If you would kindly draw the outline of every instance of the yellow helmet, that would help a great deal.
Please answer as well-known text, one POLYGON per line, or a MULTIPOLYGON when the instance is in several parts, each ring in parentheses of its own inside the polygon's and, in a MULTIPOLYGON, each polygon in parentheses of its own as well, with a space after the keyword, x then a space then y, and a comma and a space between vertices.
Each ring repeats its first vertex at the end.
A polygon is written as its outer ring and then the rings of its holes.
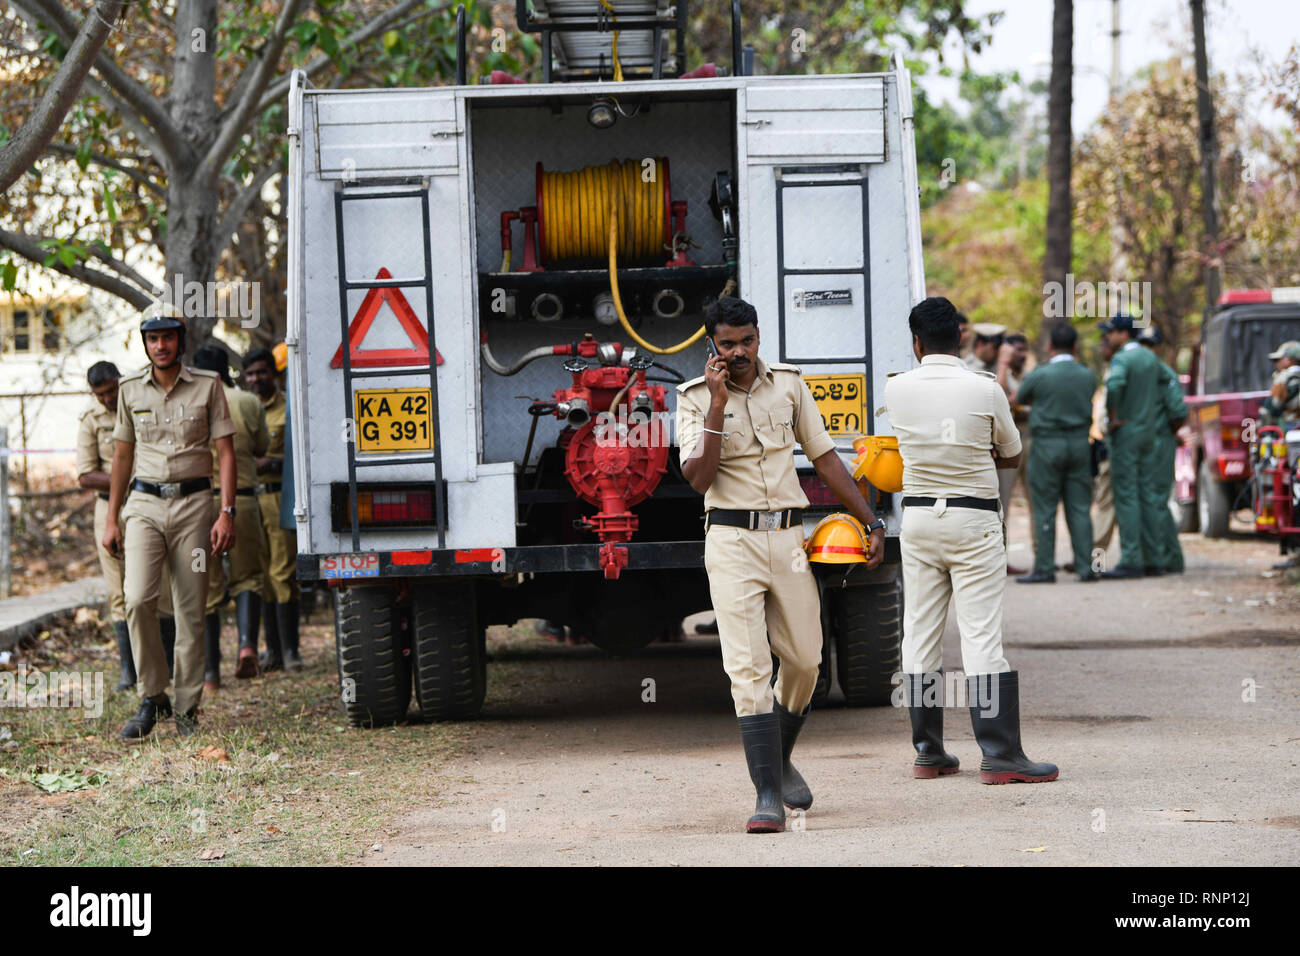
POLYGON ((903 461, 898 448, 898 439, 894 436, 862 436, 854 440, 853 446, 858 455, 852 477, 861 485, 864 480, 877 489, 889 493, 902 492, 903 461))
POLYGON ((853 516, 842 512, 825 516, 816 526, 804 546, 810 561, 822 563, 866 563, 869 539, 862 524, 853 516))
POLYGON ((276 370, 278 372, 283 372, 287 366, 287 346, 283 341, 274 346, 272 353, 274 357, 276 370))

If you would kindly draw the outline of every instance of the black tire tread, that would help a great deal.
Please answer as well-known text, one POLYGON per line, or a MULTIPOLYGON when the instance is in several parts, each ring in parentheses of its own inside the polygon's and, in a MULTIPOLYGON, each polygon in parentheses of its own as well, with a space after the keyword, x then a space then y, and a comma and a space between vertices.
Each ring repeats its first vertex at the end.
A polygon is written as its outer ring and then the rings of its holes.
POLYGON ((483 634, 478 626, 475 590, 460 583, 422 582, 413 589, 412 649, 415 695, 422 714, 427 720, 462 720, 475 718, 481 710, 486 693, 486 657, 483 634))
POLYGON ((340 691, 348 678, 353 681, 354 699, 350 701, 341 693, 348 722, 355 727, 377 727, 391 724, 406 718, 411 690, 410 663, 402 645, 396 593, 389 587, 351 587, 338 596, 336 619, 336 637, 340 691))
POLYGON ((1228 536, 1232 505, 1226 487, 1212 478, 1208 459, 1203 459, 1198 472, 1197 495, 1204 495, 1207 503, 1208 520, 1204 522, 1201 531, 1206 538, 1222 538, 1228 536))
POLYGON ((835 651, 837 679, 849 706, 884 706, 890 703, 894 687, 892 678, 901 668, 901 650, 903 597, 901 578, 893 582, 835 589, 835 651))

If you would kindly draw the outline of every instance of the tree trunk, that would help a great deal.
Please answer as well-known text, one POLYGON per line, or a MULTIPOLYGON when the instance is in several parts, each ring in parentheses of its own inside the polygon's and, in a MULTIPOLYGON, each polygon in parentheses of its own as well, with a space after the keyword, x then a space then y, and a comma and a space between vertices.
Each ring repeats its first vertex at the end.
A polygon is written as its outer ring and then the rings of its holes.
POLYGON ((1204 0, 1191 0, 1194 47, 1202 190, 1202 210, 1204 229, 1202 248, 1206 257, 1205 280, 1207 306, 1213 308, 1219 298, 1220 282, 1215 172, 1218 155, 1218 147, 1208 74, 1208 65, 1205 35, 1205 19, 1204 0))
POLYGON ((173 87, 169 102, 172 119, 190 149, 168 170, 167 219, 164 243, 165 278, 175 302, 182 305, 187 327, 187 354, 191 354, 210 336, 216 318, 185 295, 185 287, 205 289, 215 277, 216 255, 212 242, 218 226, 218 170, 203 168, 200 159, 217 132, 217 105, 215 99, 216 0, 188 0, 177 7, 173 87))
MULTIPOLYGON (((1064 289, 1072 258, 1071 154, 1072 68, 1072 0, 1055 0, 1053 13, 1052 62, 1049 85, 1047 177, 1049 190, 1043 275, 1044 284, 1057 282, 1064 289)), ((1039 350, 1045 353, 1050 337, 1051 324, 1045 317, 1040 331, 1039 350)), ((1067 303, 1067 313, 1071 311, 1072 303, 1067 303)))

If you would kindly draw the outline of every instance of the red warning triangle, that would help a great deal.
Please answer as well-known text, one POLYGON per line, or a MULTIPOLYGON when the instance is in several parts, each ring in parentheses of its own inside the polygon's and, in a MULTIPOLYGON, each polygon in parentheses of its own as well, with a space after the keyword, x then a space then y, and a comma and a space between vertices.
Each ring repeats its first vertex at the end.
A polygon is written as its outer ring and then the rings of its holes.
MULTIPOLYGON (((354 368, 428 365, 429 358, 428 337, 425 328, 399 288, 370 288, 349 326, 348 335, 350 365, 354 368), (361 350, 361 346, 381 307, 386 301, 412 343, 412 347, 404 349, 381 349, 361 350)), ((331 368, 341 368, 343 360, 341 343, 331 363, 331 368)), ((391 272, 381 267, 375 278, 379 280, 392 279, 391 272)), ((444 364, 443 356, 435 349, 436 365, 444 364)))

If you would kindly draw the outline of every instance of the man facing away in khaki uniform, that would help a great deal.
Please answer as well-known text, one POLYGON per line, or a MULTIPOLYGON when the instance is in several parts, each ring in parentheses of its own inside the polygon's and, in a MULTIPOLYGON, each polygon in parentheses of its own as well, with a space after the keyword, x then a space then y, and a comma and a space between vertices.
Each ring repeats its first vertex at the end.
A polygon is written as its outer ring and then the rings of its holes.
POLYGON ((284 462, 287 406, 285 396, 276 383, 277 362, 273 353, 266 349, 254 349, 245 355, 243 362, 244 385, 259 398, 265 410, 270 442, 264 456, 256 458, 258 500, 264 532, 263 566, 265 570, 262 591, 267 644, 265 670, 300 670, 302 665, 299 649, 299 608, 296 569, 297 542, 295 533, 280 526, 282 475, 284 462))
MULTIPOLYGON (((260 621, 264 542, 260 511, 257 504, 255 457, 265 454, 269 441, 265 412, 255 395, 235 388, 230 379, 228 354, 219 346, 207 346, 194 353, 194 367, 214 372, 221 378, 224 392, 235 428, 234 447, 238 479, 235 522, 236 543, 227 553, 231 573, 226 576, 222 558, 213 559, 208 566, 208 593, 205 622, 205 690, 214 690, 220 687, 220 659, 221 610, 232 596, 235 602, 238 639, 236 678, 252 678, 258 675, 257 640, 260 621)), ((218 497, 214 492, 214 513, 218 497)))
MULTIPOLYGON (((135 685, 136 677, 124 602, 124 569, 122 561, 104 547, 103 540, 108 508, 111 470, 114 452, 113 432, 116 420, 120 372, 112 362, 100 361, 91 366, 87 373, 88 382, 96 402, 84 411, 79 421, 76 449, 76 467, 79 487, 96 491, 94 534, 99 561, 105 582, 110 620, 113 626, 121 664, 121 675, 116 690, 123 691, 135 685)), ((175 634, 168 578, 162 584, 159 604, 160 628, 170 671, 175 634)))
POLYGON ((821 661, 822 638, 818 590, 803 550, 802 508, 808 505, 793 465, 796 440, 826 486, 870 532, 867 568, 878 567, 884 555, 884 522, 877 520, 835 451, 815 403, 796 366, 760 360, 756 309, 744 300, 725 297, 705 308, 705 324, 719 354, 709 356, 705 375, 679 385, 676 424, 683 474, 694 489, 704 494, 706 517, 705 561, 726 671, 729 677, 747 763, 757 794, 756 808, 745 829, 751 833, 781 832, 784 824, 784 806, 805 810, 812 802, 811 791, 790 762, 790 754, 808 711, 821 661), (773 655, 781 662, 775 686, 771 684, 773 655))
POLYGON ((172 705, 165 691, 168 681, 156 611, 163 568, 170 570, 177 627, 174 681, 177 731, 186 736, 195 730, 204 672, 203 618, 207 587, 207 566, 235 543, 234 520, 237 477, 233 445, 234 428, 218 376, 182 365, 185 326, 179 318, 153 315, 140 324, 151 366, 120 384, 109 508, 103 545, 126 556, 125 601, 142 705, 120 732, 125 740, 148 735, 157 721, 172 715, 172 705), (209 492, 213 465, 210 441, 216 444, 221 480, 222 509, 214 523, 209 492))
POLYGON ((909 321, 918 368, 891 375, 885 387, 885 403, 904 463, 901 551, 904 586, 904 626, 902 661, 916 757, 913 776, 927 778, 958 772, 958 759, 942 750, 942 638, 951 601, 955 600, 973 730, 982 752, 981 781, 987 783, 1054 781, 1059 771, 1053 764, 1030 762, 1024 755, 1020 739, 1017 671, 1011 671, 1002 650, 1002 612, 1006 562, 996 470, 1016 468, 1021 446, 1006 394, 991 373, 969 370, 956 354, 959 338, 957 313, 949 299, 926 298, 912 309, 909 321))

